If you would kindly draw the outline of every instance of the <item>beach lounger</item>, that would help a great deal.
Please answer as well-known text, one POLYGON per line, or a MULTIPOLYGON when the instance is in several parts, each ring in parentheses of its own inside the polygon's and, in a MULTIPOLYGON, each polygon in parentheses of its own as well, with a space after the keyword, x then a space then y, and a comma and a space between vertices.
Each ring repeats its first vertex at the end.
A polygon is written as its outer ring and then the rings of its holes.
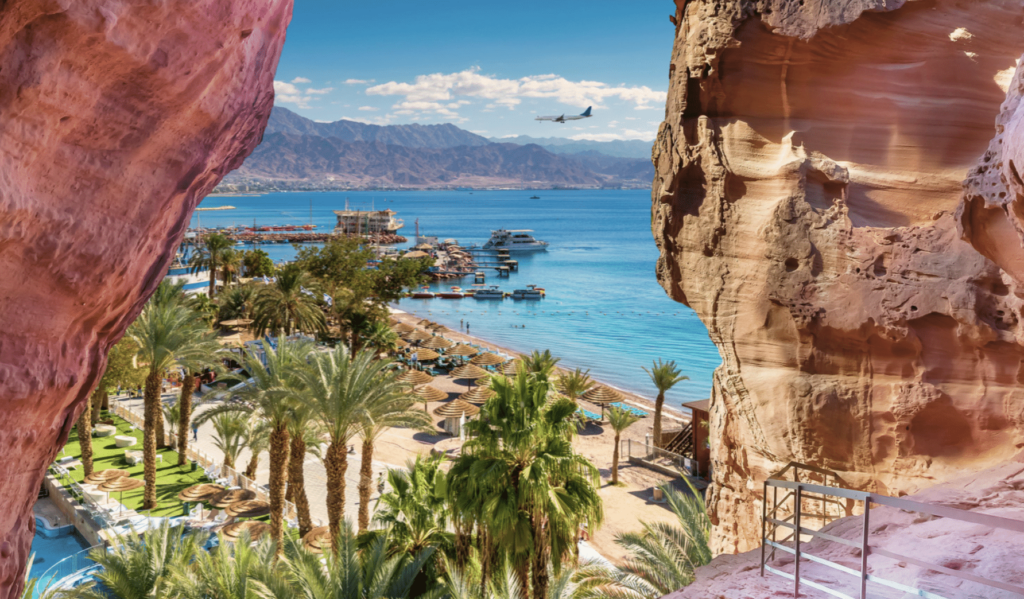
POLYGON ((591 421, 601 421, 601 416, 599 415, 581 408, 578 408, 576 413, 582 416, 584 420, 591 421))
POLYGON ((648 413, 632 406, 630 406, 622 402, 613 403, 609 405, 612 407, 617 408, 622 410, 633 415, 643 418, 648 416, 648 413))

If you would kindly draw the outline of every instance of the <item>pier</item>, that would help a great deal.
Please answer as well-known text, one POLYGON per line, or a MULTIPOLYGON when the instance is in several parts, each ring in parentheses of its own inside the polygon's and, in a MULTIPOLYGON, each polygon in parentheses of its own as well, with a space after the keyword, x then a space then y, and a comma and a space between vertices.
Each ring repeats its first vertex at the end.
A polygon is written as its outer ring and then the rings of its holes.
MULTIPOLYGON (((361 235, 338 233, 322 233, 297 231, 292 232, 255 233, 249 232, 220 232, 231 241, 249 244, 309 243, 325 243, 332 240, 347 237, 360 237, 371 243, 386 245, 403 243, 408 242, 406 238, 400 235, 375 233, 370 235, 361 235)), ((197 236, 200 240, 206 232, 197 236)))

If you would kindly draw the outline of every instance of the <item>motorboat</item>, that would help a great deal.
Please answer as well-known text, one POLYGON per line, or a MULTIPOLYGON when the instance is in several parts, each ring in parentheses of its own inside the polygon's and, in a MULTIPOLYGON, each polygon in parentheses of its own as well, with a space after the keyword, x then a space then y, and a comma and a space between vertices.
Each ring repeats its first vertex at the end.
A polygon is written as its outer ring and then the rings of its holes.
POLYGON ((437 296, 434 293, 430 292, 428 287, 423 287, 423 288, 411 294, 411 297, 415 299, 431 299, 437 296))
POLYGON ((536 285, 528 285, 526 289, 517 289, 512 292, 512 299, 517 300, 539 300, 544 298, 544 290, 538 289, 536 285))
POLYGON ((531 251, 546 250, 548 243, 544 241, 537 240, 531 234, 533 230, 510 230, 500 229, 492 232, 490 239, 481 248, 485 250, 531 251))
POLYGON ((460 299, 466 296, 462 292, 461 287, 452 287, 450 292, 440 292, 436 294, 437 297, 445 299, 460 299))
POLYGON ((497 286, 492 286, 487 289, 478 289, 473 295, 474 299, 487 300, 500 300, 504 299, 505 295, 497 286))

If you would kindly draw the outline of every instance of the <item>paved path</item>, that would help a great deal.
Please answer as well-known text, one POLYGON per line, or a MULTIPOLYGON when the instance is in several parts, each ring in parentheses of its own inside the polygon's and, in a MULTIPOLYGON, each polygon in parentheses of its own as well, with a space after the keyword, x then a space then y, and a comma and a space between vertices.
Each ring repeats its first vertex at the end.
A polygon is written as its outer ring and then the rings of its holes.
MULTIPOLYGON (((312 519, 315 525, 326 525, 328 521, 326 505, 326 474, 324 466, 316 457, 307 454, 304 464, 305 484, 312 519)), ((356 453, 350 454, 346 478, 345 517, 354 524, 357 520, 359 500, 358 495, 359 470, 361 461, 360 441, 355 439, 356 453)), ((193 441, 190 435, 190 446, 196 447, 219 463, 223 461, 223 453, 218 450, 213 440, 215 435, 212 423, 206 423, 199 428, 198 441, 193 441)), ((140 416, 144 415, 142 398, 124 395, 111 399, 140 416)), ((377 499, 376 482, 379 473, 402 466, 383 463, 375 460, 373 464, 373 477, 374 483, 371 498, 371 515, 377 499)), ((260 456, 260 460, 256 475, 256 483, 263 485, 269 482, 269 456, 265 453, 260 456)), ((236 464, 239 471, 243 471, 247 465, 250 458, 249 449, 244 449, 236 464)), ((220 402, 207 402, 195 408, 195 413, 199 414, 220 404, 220 402)), ((162 400, 166 403, 174 403, 177 399, 177 392, 162 394, 162 400)))

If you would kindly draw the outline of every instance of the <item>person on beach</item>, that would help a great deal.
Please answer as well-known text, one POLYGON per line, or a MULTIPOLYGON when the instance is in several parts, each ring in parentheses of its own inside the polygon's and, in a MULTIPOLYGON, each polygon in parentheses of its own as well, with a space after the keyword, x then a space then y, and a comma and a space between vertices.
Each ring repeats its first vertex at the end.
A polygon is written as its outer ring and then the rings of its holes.
POLYGON ((467 321, 466 326, 466 331, 468 335, 470 330, 470 325, 467 321))
POLYGON ((464 319, 460 319, 460 328, 461 330, 464 326, 464 319))
POLYGON ((197 441, 198 439, 198 432, 199 428, 198 424, 193 424, 192 428, 193 436, 193 441, 197 441))

